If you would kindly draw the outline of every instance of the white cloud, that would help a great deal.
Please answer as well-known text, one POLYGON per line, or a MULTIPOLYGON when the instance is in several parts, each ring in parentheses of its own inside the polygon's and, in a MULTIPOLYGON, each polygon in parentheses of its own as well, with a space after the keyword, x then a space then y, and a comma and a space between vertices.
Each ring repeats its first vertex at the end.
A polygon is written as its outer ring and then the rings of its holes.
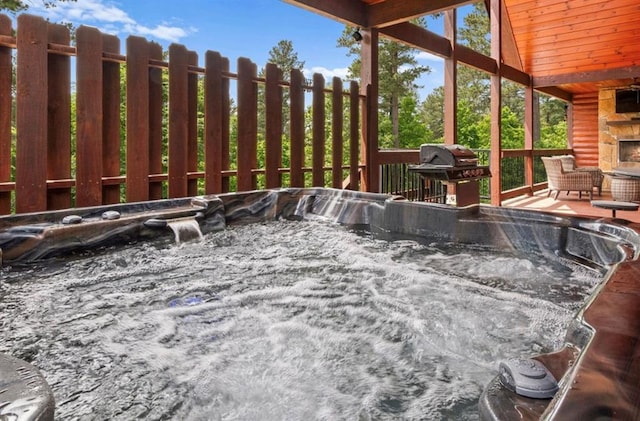
POLYGON ((181 28, 162 25, 158 25, 154 28, 150 28, 139 24, 133 24, 131 25, 127 25, 123 28, 128 32, 137 35, 148 36, 172 42, 178 42, 182 38, 188 35, 187 31, 181 28))
POLYGON ((444 59, 440 57, 430 53, 423 51, 420 52, 415 55, 416 60, 423 61, 438 62, 440 63, 444 61, 444 59))
POLYGON ((102 30, 107 29, 109 33, 122 34, 126 35, 130 34, 148 36, 158 39, 173 42, 177 42, 196 30, 191 28, 187 29, 162 23, 152 27, 141 24, 131 17, 123 10, 106 0, 78 0, 74 2, 66 2, 58 3, 56 7, 47 9, 40 3, 34 3, 29 10, 37 11, 42 15, 55 22, 71 22, 76 25, 83 24, 97 27, 102 30))
POLYGON ((320 66, 316 66, 309 69, 305 67, 302 71, 305 78, 311 78, 313 74, 318 73, 323 75, 326 82, 336 76, 344 80, 348 79, 349 69, 347 68, 341 68, 329 69, 320 66))

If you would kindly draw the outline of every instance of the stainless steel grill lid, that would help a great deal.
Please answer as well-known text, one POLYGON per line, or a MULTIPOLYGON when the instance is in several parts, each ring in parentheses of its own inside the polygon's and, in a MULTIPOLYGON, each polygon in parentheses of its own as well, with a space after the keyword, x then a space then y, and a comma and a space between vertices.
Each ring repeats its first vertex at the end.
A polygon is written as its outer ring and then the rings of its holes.
POLYGON ((426 178, 455 181, 456 180, 469 180, 490 177, 491 174, 488 166, 479 166, 477 157, 475 153, 469 149, 461 145, 427 144, 423 144, 420 148, 420 165, 410 165, 409 170, 418 173, 426 178))

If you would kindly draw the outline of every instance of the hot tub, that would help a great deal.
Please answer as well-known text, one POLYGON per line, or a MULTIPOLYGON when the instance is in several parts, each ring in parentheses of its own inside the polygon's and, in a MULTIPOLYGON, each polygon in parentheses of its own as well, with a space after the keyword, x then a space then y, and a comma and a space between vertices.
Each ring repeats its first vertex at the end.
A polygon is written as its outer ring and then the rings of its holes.
MULTIPOLYGON (((635 346, 639 331, 637 297, 637 258, 640 241, 634 225, 625 226, 605 220, 560 217, 541 213, 483 206, 456 208, 440 205, 407 202, 401 198, 326 189, 286 189, 152 202, 0 218, 0 244, 3 265, 27 268, 57 256, 75 255, 89 249, 115 247, 143 240, 167 242, 182 241, 187 233, 193 233, 193 223, 204 235, 213 234, 233 225, 278 220, 300 220, 320 216, 383 240, 401 241, 409 240, 418 244, 469 244, 472 249, 484 248, 531 254, 569 261, 602 274, 602 280, 584 305, 578 309, 562 343, 554 350, 537 355, 512 355, 516 358, 531 358, 542 362, 559 382, 559 389, 553 398, 535 399, 519 395, 504 387, 497 374, 500 361, 491 362, 496 375, 480 398, 479 415, 486 419, 513 419, 515 414, 529 418, 569 419, 581 416, 587 419, 604 416, 620 419, 632 419, 637 415, 636 392, 637 375, 634 364, 635 346)), ((3 379, 15 379, 6 389, 15 392, 10 403, 0 407, 0 414, 10 413, 30 402, 28 414, 32 417, 52 418, 53 395, 36 368, 7 355, 0 365, 3 379)), ((184 308, 202 304, 200 296, 178 296, 168 304, 184 308)), ((399 403, 393 400, 387 400, 392 412, 399 403)))

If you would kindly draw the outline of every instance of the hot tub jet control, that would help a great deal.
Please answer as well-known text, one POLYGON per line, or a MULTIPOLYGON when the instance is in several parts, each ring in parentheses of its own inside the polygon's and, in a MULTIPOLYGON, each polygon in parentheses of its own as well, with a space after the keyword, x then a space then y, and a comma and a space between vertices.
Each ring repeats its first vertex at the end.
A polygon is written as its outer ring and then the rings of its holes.
POLYGON ((539 361, 532 359, 510 359, 499 364, 499 377, 502 384, 508 389, 522 396, 539 399, 545 399, 552 398, 558 390, 558 385, 556 380, 550 371, 539 361))

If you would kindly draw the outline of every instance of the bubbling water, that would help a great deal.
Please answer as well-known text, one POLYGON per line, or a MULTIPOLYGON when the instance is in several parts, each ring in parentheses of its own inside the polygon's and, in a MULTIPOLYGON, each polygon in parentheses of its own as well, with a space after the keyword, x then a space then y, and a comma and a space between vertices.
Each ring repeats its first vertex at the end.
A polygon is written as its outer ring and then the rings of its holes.
POLYGON ((278 420, 478 419, 477 402, 484 386, 495 376, 498 360, 550 351, 561 345, 567 323, 599 280, 598 274, 553 259, 500 253, 483 248, 417 244, 411 241, 382 241, 319 221, 290 222, 280 221, 234 227, 206 236, 203 241, 178 245, 148 244, 113 249, 95 256, 49 261, 38 267, 0 269, 0 311, 3 315, 1 351, 29 361, 41 369, 55 394, 57 420, 105 419, 278 420))

